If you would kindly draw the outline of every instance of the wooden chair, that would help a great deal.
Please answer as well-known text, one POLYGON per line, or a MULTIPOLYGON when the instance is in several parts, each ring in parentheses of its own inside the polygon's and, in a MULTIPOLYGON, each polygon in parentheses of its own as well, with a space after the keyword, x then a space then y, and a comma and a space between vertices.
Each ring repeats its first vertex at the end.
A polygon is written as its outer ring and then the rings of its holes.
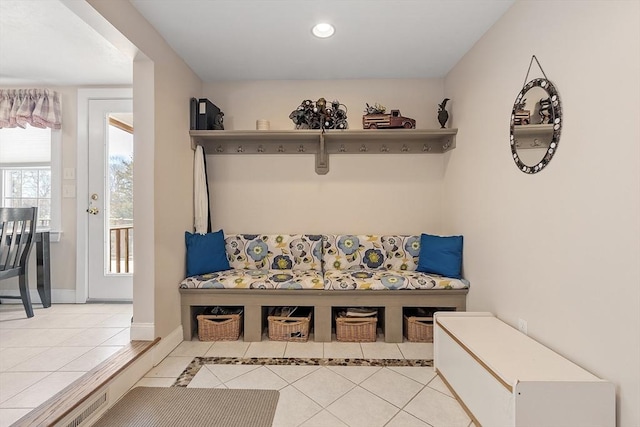
POLYGON ((34 317, 29 291, 28 272, 28 262, 36 231, 37 215, 37 208, 4 208, 0 209, 0 280, 18 276, 20 296, 4 296, 0 295, 0 299, 21 299, 28 317, 34 317))

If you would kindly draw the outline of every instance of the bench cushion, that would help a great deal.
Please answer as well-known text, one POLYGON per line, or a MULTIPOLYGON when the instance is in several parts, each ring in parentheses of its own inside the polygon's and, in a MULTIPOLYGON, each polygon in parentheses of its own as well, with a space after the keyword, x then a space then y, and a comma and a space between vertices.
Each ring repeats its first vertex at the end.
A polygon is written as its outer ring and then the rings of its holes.
POLYGON ((262 270, 266 269, 277 270, 308 270, 321 271, 322 239, 320 235, 260 235, 238 234, 228 234, 225 240, 227 254, 231 269, 262 270))
POLYGON ((415 271, 399 270, 385 270, 354 269, 350 270, 326 270, 324 276, 324 290, 393 290, 430 289, 461 289, 468 288, 469 283, 465 280, 444 277, 436 275, 423 273, 415 271))
POLYGON ((253 269, 234 269, 225 271, 189 277, 182 281, 179 288, 192 289, 205 289, 216 288, 220 289, 225 288, 229 289, 233 288, 238 289, 244 288, 249 289, 323 289, 323 277, 321 272, 313 270, 253 269))
POLYGON ((356 269, 379 270, 398 270, 415 271, 420 251, 420 236, 390 235, 325 235, 323 239, 323 261, 325 270, 347 270, 356 269))

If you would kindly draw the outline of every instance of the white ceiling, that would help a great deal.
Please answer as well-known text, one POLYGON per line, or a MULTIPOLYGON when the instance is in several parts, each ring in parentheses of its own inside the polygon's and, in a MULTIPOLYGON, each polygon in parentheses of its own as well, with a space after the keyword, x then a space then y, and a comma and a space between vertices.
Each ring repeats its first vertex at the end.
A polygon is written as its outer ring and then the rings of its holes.
MULTIPOLYGON (((411 78, 443 77, 512 4, 513 0, 130 0, 204 82, 221 80, 411 78), (321 21, 331 22, 337 29, 333 38, 321 40, 311 36, 311 27, 321 21)), ((131 84, 131 59, 110 44, 59 0, 0 0, 0 85, 41 83, 55 85, 131 84)))

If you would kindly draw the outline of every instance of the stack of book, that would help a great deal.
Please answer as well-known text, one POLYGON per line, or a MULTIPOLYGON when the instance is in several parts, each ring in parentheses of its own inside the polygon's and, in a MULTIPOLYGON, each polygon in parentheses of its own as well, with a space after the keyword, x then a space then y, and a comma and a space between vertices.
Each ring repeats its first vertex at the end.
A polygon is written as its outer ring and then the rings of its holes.
POLYGON ((339 317, 361 318, 376 317, 378 313, 377 308, 350 307, 339 313, 339 317))

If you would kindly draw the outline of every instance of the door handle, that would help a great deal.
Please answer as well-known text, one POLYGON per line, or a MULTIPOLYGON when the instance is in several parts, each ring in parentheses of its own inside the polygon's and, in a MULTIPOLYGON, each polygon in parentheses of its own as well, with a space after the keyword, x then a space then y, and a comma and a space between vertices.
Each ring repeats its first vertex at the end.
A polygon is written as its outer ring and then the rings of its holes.
POLYGON ((99 209, 98 208, 93 206, 93 201, 99 200, 98 199, 98 195, 97 193, 93 193, 90 197, 89 206, 86 211, 88 213, 93 215, 97 215, 99 213, 99 209))

